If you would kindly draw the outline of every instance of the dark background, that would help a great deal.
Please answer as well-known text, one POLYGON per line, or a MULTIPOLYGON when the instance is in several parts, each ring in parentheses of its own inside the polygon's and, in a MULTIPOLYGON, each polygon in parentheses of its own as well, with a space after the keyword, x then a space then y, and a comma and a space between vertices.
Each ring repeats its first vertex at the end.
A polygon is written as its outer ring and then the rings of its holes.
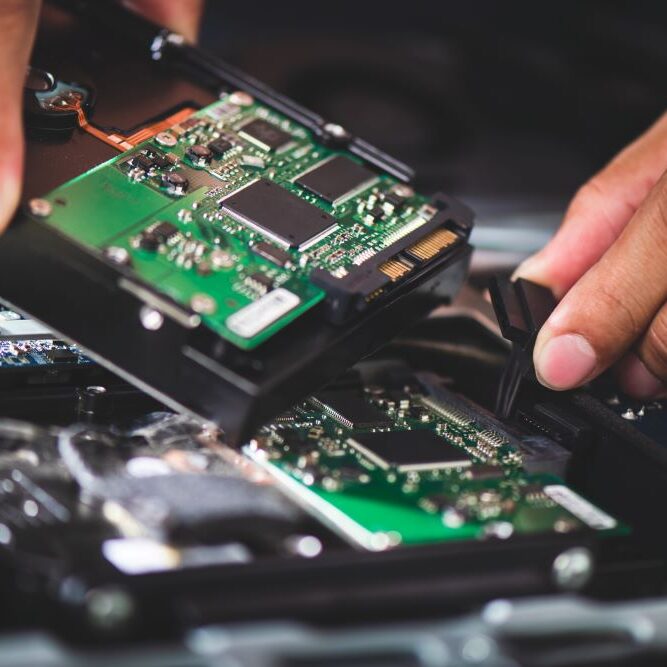
POLYGON ((663 2, 462 2, 413 0, 403 4, 341 0, 337 2, 237 3, 210 0, 203 23, 202 45, 328 118, 338 122, 417 168, 419 186, 428 192, 441 188, 462 198, 476 209, 480 223, 476 239, 478 247, 525 252, 541 244, 558 222, 568 200, 581 183, 663 112, 667 98, 667 5, 663 2))

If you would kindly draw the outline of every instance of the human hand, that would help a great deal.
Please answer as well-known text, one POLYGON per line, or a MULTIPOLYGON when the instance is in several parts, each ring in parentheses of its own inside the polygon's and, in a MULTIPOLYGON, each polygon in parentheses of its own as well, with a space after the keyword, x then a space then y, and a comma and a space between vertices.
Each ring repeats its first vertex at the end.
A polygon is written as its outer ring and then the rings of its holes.
POLYGON ((666 113, 642 136, 626 148, 579 190, 569 207, 559 231, 544 249, 521 264, 514 275, 549 286, 561 301, 538 335, 534 355, 537 377, 544 386, 560 390, 580 386, 616 363, 621 388, 640 399, 667 394, 667 202, 667 117, 666 113))
MULTIPOLYGON (((0 208, 0 233, 9 222, 19 200, 23 173, 23 137, 21 104, 25 73, 28 65, 41 6, 41 0, 3 0, 0 15, 0 61, 3 65, 0 69, 0 98, 4 99, 0 111, 0 208)), ((190 41, 195 41, 203 8, 204 0, 133 0, 122 3, 129 8, 160 24, 180 33, 190 41)))

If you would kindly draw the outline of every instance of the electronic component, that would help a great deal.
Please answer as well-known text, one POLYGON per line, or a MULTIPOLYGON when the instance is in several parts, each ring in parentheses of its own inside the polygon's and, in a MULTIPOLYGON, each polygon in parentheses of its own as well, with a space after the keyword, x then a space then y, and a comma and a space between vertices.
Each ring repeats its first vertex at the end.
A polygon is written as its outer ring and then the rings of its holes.
POLYGON ((224 199, 222 203, 224 209, 241 221, 283 246, 303 250, 316 243, 336 229, 337 225, 335 218, 268 179, 259 179, 248 186, 224 199))
MULTIPOLYGON (((359 193, 371 186, 377 179, 377 175, 365 167, 343 156, 335 156, 309 170, 297 178, 295 182, 309 191, 325 200, 334 206, 359 193)), ((381 215, 383 209, 379 209, 381 215)))
POLYGON ((154 162, 150 157, 142 153, 138 153, 129 160, 132 167, 136 167, 141 169, 145 171, 149 171, 153 166, 154 162))
POLYGON ((412 245, 406 248, 404 252, 408 259, 414 262, 420 263, 428 261, 434 257, 444 249, 449 247, 458 241, 459 237, 451 230, 446 228, 441 228, 435 230, 412 245))
POLYGON ((287 266, 291 261, 291 256, 284 250, 266 242, 261 241, 254 244, 251 249, 254 253, 267 260, 281 267, 287 266))
POLYGON ((166 244, 175 239, 179 232, 178 228, 170 222, 165 221, 161 221, 150 226, 139 235, 137 242, 139 247, 150 252, 156 252, 162 244, 166 244))
POLYGON ((213 152, 211 148, 203 145, 196 144, 188 148, 186 152, 192 163, 198 166, 204 166, 210 162, 213 156, 213 152))
POLYGON ((520 441, 504 431, 496 421, 465 408, 461 398, 448 393, 427 395, 413 392, 395 392, 375 386, 360 394, 357 389, 329 389, 295 408, 296 420, 277 419, 262 429, 244 452, 276 478, 280 486, 315 516, 355 544, 371 550, 382 550, 402 544, 421 544, 465 539, 475 540, 501 536, 506 539, 515 533, 554 533, 593 529, 613 534, 625 530, 616 521, 567 488, 555 474, 530 472, 524 469, 520 441), (368 422, 351 423, 346 397, 360 410, 359 400, 371 408, 374 402, 385 419, 372 425, 368 422))
POLYGON ((79 356, 75 351, 68 347, 62 348, 53 347, 46 351, 45 355, 50 362, 55 363, 67 363, 78 362, 79 356))
POLYGON ((23 369, 37 370, 42 368, 53 372, 55 366, 62 367, 93 367, 93 362, 81 353, 77 346, 57 339, 55 335, 41 323, 30 319, 24 319, 20 314, 0 307, 0 371, 23 369))
POLYGON ((214 156, 218 158, 222 156, 233 147, 232 143, 226 139, 221 137, 216 139, 208 144, 208 148, 214 156))
POLYGON ((278 151, 284 148, 293 141, 292 136, 272 123, 262 119, 258 118, 242 126, 239 131, 240 135, 253 143, 265 151, 278 151))
POLYGON ((150 153, 150 158, 152 162, 152 166, 160 169, 164 169, 168 167, 172 164, 166 156, 160 152, 153 150, 150 153))
MULTIPOLYGON (((44 221, 104 254, 110 261, 136 272, 138 278, 189 309, 204 293, 212 307, 201 313, 207 326, 243 349, 252 349, 314 305, 325 300, 322 317, 338 324, 370 308, 416 272, 416 267, 444 254, 448 248, 435 245, 428 235, 436 232, 451 215, 449 204, 433 202, 430 210, 443 212, 429 220, 416 215, 386 209, 387 197, 395 196, 419 212, 427 207, 427 200, 389 177, 382 178, 355 160, 316 145, 299 127, 256 103, 237 109, 236 133, 227 125, 223 131, 209 120, 230 102, 224 99, 167 128, 136 148, 129 157, 122 156, 47 195, 67 204, 54 206, 44 221), (229 328, 227 319, 272 288, 257 288, 245 282, 255 270, 258 255, 279 269, 271 278, 273 286, 287 286, 299 304, 269 326, 244 328, 261 332, 256 336, 244 337, 229 328), (265 137, 275 150, 267 151, 247 145, 242 156, 227 157, 228 152, 248 134, 265 137), (161 228, 140 229, 155 218, 188 223, 181 233, 161 239, 161 228), (417 243, 428 246, 421 255, 435 248, 435 255, 425 260, 409 259, 405 251, 417 243), (337 202, 330 212, 324 199, 320 208, 304 188, 337 202), (372 200, 371 210, 379 215, 371 228, 361 224, 372 200), (164 132, 168 131, 170 153, 163 153, 164 132), (318 186, 326 179, 329 184, 328 194, 318 186), (269 142, 269 134, 276 131, 280 140, 269 142), (94 227, 85 222, 94 215, 97 222, 94 227), (279 158, 274 151, 286 141, 279 158), (359 191, 373 186, 370 195, 359 191), (170 204, 164 194, 177 198, 170 204)), ((446 228, 447 239, 462 239, 460 232, 446 228)))
MULTIPOLYGON (((200 110, 184 109, 121 140, 127 151, 43 195, 34 209, 28 205, 27 221, 63 244, 57 261, 76 274, 82 264, 61 251, 84 252, 101 271, 118 271, 117 290, 111 293, 133 312, 126 314, 143 329, 148 306, 183 328, 201 327, 203 348, 192 355, 172 339, 167 345, 182 368, 197 364, 188 375, 207 373, 203 383, 258 405, 277 373, 313 380, 305 361, 333 355, 342 366, 367 353, 371 334, 377 343, 394 335, 403 319, 420 318, 438 299, 450 297, 464 276, 459 266, 469 252, 470 212, 447 196, 424 197, 400 182, 409 175, 402 165, 356 145, 347 162, 335 159, 347 154, 342 144, 329 145, 303 120, 246 95, 240 105, 232 92, 200 110), (405 275, 393 282, 381 269, 386 261, 396 258, 408 247, 445 224, 462 243, 450 254, 446 248, 422 266, 414 262, 405 275), (294 181, 332 158, 347 180, 333 179, 344 197, 334 207, 294 181), (396 190, 405 193, 404 207, 384 211, 371 227, 364 224, 364 214, 396 190), (272 361, 290 340, 289 329, 306 353, 297 359, 283 355, 275 365, 272 361), (159 220, 175 225, 179 232, 164 241, 148 227, 159 220), (215 337, 227 348, 210 372, 215 337), (250 373, 241 386, 233 377, 242 367, 250 373), (272 285, 251 279, 254 272, 268 276, 272 285), (283 336, 282 344, 263 347, 273 336, 283 336), (142 163, 148 171, 129 161, 140 153, 142 163), (369 182, 367 190, 355 194, 351 189, 369 182), (452 280, 442 280, 441 271, 453 271, 452 280), (413 299, 410 295, 422 290, 427 299, 413 299), (419 213, 427 207, 434 213, 428 219, 419 213), (267 128, 279 137, 269 141, 267 128), (201 352, 207 360, 194 359, 201 352)), ((256 410, 232 410, 230 399, 206 400, 150 360, 150 354, 125 355, 118 336, 103 335, 114 323, 110 321, 79 332, 75 319, 61 320, 62 311, 44 312, 51 307, 44 298, 34 311, 37 316, 94 351, 104 361, 178 406, 223 422, 231 440, 241 440, 230 422, 259 422, 256 410)), ((296 382, 261 405, 276 403, 278 412, 310 387, 296 382)), ((9 233, 0 238, 0 255, 5 251, 3 266, 14 253, 7 247, 17 235, 9 233)), ((331 377, 337 364, 321 364, 321 378, 331 377)), ((93 277, 90 271, 67 288, 70 292, 93 277)), ((168 328, 151 329, 154 339, 162 338, 168 328)), ((144 335, 132 345, 149 345, 144 335)), ((81 298, 85 301, 96 288, 91 286, 81 298)), ((16 280, 17 290, 26 281, 16 280)))
POLYGON ((177 171, 174 171, 163 174, 162 179, 162 184, 171 195, 183 195, 188 190, 189 182, 187 178, 181 173, 177 171))
POLYGON ((378 433, 358 434, 348 440, 349 444, 360 452, 369 460, 384 469, 395 467, 402 472, 450 467, 462 467, 471 465, 472 461, 468 454, 450 443, 430 430, 413 430, 411 431, 397 431, 386 433, 378 433))
POLYGON ((349 391, 325 391, 311 398, 311 402, 323 410, 329 415, 348 428, 379 428, 391 425, 392 421, 388 416, 373 406, 362 396, 349 391))
POLYGON ((273 280, 266 275, 260 272, 255 272, 246 278, 252 286, 263 294, 273 287, 273 280))

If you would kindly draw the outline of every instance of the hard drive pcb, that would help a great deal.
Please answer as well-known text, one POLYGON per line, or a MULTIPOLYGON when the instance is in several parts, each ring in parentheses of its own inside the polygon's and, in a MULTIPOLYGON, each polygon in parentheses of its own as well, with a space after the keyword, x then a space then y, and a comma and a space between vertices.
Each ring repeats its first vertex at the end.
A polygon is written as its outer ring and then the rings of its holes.
POLYGON ((318 518, 352 542, 367 549, 380 550, 401 544, 411 545, 464 539, 509 538, 514 534, 561 533, 590 529, 611 533, 623 530, 616 520, 587 501, 552 474, 525 472, 521 452, 514 438, 479 422, 474 415, 453 404, 437 400, 417 391, 401 392, 367 389, 356 394, 346 391, 323 391, 266 426, 246 449, 246 453, 274 476, 288 493, 318 518))
POLYGON ((329 316, 339 322, 353 316, 465 239, 455 226, 437 216, 438 210, 412 188, 368 166, 349 152, 320 145, 309 130, 240 93, 231 94, 46 195, 32 214, 87 249, 125 268, 133 279, 168 296, 229 341, 244 349, 253 349, 321 302, 327 300, 329 316))

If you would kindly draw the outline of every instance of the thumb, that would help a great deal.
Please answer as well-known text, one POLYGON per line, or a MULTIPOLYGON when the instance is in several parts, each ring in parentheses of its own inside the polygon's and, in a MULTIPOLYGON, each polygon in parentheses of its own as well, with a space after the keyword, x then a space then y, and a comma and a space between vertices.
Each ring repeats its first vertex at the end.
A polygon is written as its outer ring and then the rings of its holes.
POLYGON ((626 353, 633 344, 640 342, 638 353, 657 377, 665 380, 667 355, 666 338, 667 308, 663 307, 667 299, 667 225, 664 213, 667 208, 667 173, 657 183, 621 235, 604 255, 566 294, 539 333, 534 353, 536 371, 541 383, 554 389, 567 389, 578 386, 595 377, 626 353))
POLYGON ((37 0, 4 0, 0 15, 0 93, 3 103, 0 107, 0 232, 8 224, 19 200, 23 167, 22 98, 22 93, 26 71, 29 60, 41 2, 37 0))

